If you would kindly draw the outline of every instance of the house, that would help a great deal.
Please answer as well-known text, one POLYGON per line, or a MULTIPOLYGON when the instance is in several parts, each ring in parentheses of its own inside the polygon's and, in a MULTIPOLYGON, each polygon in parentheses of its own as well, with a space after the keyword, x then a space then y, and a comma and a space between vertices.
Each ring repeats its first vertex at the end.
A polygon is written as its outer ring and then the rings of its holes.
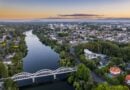
POLYGON ((125 80, 126 84, 129 85, 130 85, 130 75, 126 75, 125 80))
POLYGON ((12 53, 14 54, 10 54, 6 56, 6 59, 10 59, 14 57, 16 53, 12 53))
POLYGON ((121 74, 121 69, 119 67, 113 66, 114 67, 110 67, 109 71, 111 75, 116 76, 120 74, 121 74))

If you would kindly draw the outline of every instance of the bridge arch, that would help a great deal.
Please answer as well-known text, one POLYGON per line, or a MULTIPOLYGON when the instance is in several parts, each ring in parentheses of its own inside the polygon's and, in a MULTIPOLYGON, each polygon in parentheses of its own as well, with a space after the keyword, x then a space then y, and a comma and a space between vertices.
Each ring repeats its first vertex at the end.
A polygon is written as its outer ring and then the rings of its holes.
POLYGON ((61 67, 55 70, 56 73, 63 72, 65 72, 68 71, 66 72, 73 71, 73 68, 67 67, 61 67))
POLYGON ((32 73, 25 72, 21 72, 21 73, 16 74, 12 77, 24 75, 29 76, 27 75, 32 75, 32 73))
POLYGON ((31 73, 26 72, 22 72, 17 74, 16 74, 11 78, 14 80, 19 79, 28 78, 34 75, 31 73))
POLYGON ((46 75, 50 74, 48 75, 53 74, 53 71, 49 69, 42 69, 40 70, 35 73, 34 72, 35 76, 42 75, 46 75))

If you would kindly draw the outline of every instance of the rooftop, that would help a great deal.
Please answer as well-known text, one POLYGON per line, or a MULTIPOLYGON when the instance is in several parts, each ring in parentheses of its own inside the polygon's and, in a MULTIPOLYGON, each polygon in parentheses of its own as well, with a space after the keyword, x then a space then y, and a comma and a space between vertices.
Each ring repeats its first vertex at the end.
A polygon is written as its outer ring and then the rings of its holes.
POLYGON ((130 75, 127 75, 125 78, 125 80, 130 80, 130 75))
POLYGON ((121 69, 119 67, 113 66, 115 67, 110 67, 110 69, 109 69, 111 74, 116 75, 121 73, 121 69))

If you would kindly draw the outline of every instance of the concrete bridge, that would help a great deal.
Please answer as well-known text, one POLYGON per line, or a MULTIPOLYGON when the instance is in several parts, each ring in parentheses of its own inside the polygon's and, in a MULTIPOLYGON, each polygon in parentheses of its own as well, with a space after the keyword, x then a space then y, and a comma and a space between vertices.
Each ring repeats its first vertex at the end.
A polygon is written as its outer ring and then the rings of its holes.
POLYGON ((35 83, 35 79, 39 77, 43 77, 52 76, 53 74, 53 79, 56 79, 57 77, 57 75, 70 73, 73 72, 74 72, 78 69, 75 68, 65 67, 61 67, 55 70, 45 69, 43 69, 38 71, 34 73, 30 73, 26 72, 19 73, 11 77, 9 77, 13 80, 17 82, 18 81, 30 79, 32 79, 32 82, 35 83))
POLYGON ((74 68, 68 67, 61 67, 55 70, 45 69, 43 69, 38 71, 34 73, 23 72, 13 75, 15 76, 5 78, 1 78, 0 81, 2 84, 3 82, 3 81, 7 79, 11 79, 16 82, 19 87, 24 86, 30 85, 34 83, 34 84, 40 82, 40 81, 38 81, 40 77, 41 79, 42 77, 43 81, 42 80, 41 83, 44 82, 49 82, 55 80, 60 78, 58 77, 62 77, 62 75, 64 75, 74 72, 78 71, 77 70, 77 69, 75 66, 74 68))

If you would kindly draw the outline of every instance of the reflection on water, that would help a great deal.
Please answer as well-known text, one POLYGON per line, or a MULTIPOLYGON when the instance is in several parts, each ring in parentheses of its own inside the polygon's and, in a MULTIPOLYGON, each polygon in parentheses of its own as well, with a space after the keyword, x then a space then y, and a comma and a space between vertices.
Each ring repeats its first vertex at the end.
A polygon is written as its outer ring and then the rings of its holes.
MULTIPOLYGON (((41 43, 36 35, 32 34, 32 31, 28 31, 26 32, 26 36, 25 40, 28 48, 28 52, 26 57, 23 60, 23 64, 24 72, 29 72, 33 73, 41 69, 57 69, 59 67, 58 64, 58 60, 60 59, 58 54, 55 52, 49 47, 41 43)), ((44 84, 38 85, 34 85, 26 87, 20 88, 20 90, 74 90, 72 86, 70 86, 67 82, 63 81, 54 81, 51 83, 44 84)))
POLYGON ((33 86, 29 86, 25 88, 26 87, 20 89, 23 90, 73 90, 75 89, 66 82, 64 81, 58 81, 56 82, 55 82, 44 84, 33 86))
POLYGON ((23 67, 25 72, 36 72, 37 70, 44 69, 57 69, 58 67, 58 65, 59 55, 50 48, 51 47, 46 46, 39 41, 38 37, 33 34, 32 35, 32 31, 28 31, 27 33, 26 31, 26 38, 25 38, 28 49, 28 53, 26 57, 24 59, 23 63, 23 67))

